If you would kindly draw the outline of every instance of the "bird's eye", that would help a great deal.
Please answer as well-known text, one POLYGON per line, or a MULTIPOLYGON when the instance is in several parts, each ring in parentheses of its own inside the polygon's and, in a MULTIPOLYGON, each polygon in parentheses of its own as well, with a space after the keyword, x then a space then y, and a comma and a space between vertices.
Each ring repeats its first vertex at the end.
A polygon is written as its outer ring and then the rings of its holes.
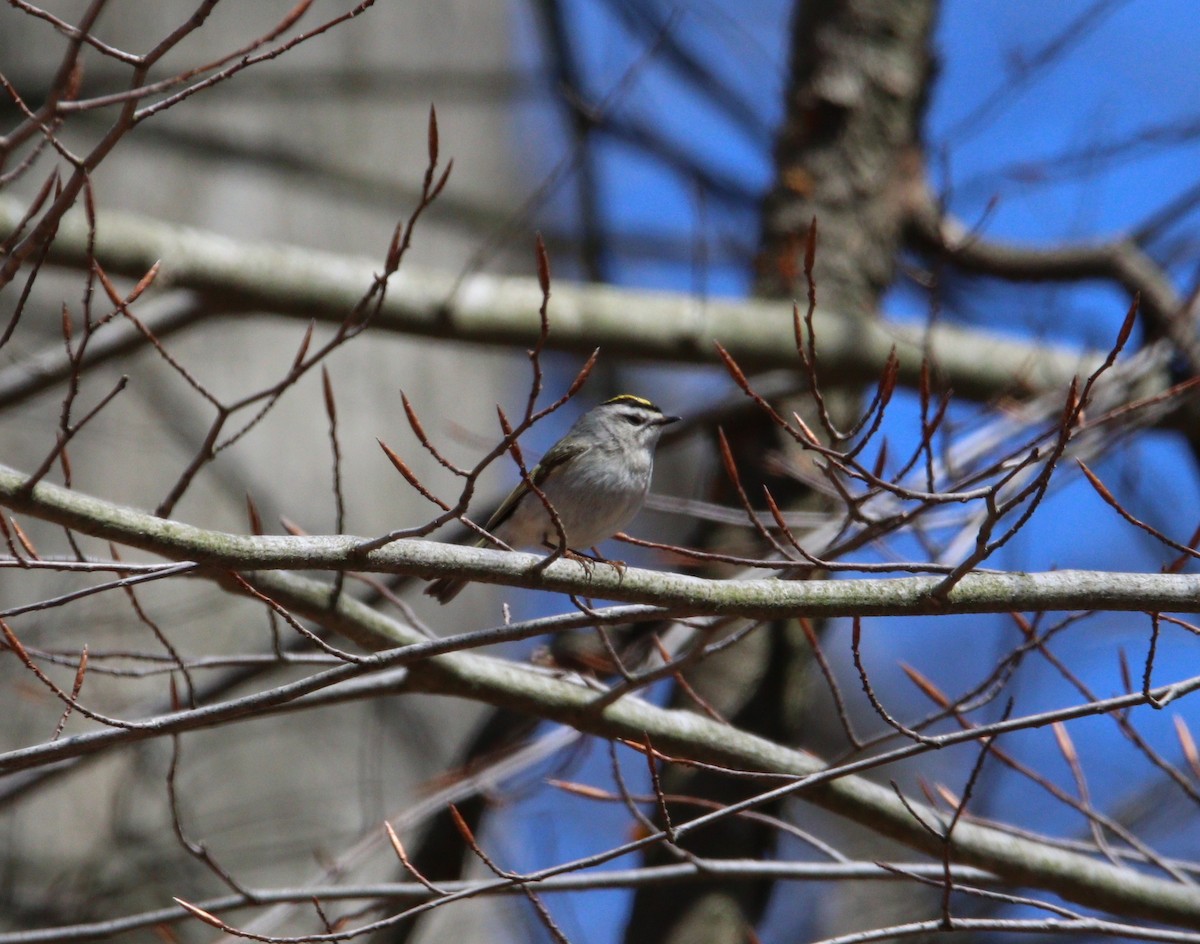
POLYGON ((648 418, 643 414, 630 412, 623 414, 624 419, 633 426, 640 426, 645 424, 648 418))

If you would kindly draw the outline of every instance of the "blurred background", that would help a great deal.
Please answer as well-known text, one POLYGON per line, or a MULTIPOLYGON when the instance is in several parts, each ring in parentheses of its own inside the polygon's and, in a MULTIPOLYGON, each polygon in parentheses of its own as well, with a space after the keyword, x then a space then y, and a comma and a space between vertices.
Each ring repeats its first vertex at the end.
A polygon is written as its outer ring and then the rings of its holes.
MULTIPOLYGON (((99 213, 124 212, 247 241, 281 243, 376 261, 419 196, 430 104, 436 105, 442 156, 455 162, 447 188, 420 222, 405 266, 464 278, 479 272, 534 276, 534 233, 544 236, 555 279, 688 294, 696 304, 763 293, 770 195, 778 191, 797 8, 790 0, 446 0, 440 3, 383 4, 138 126, 92 177, 99 213)), ((1173 0, 945 0, 935 8, 919 156, 940 206, 983 239, 1043 248, 1133 238, 1190 305, 1197 284, 1200 127, 1193 57, 1200 29, 1193 5, 1173 0)), ((242 884, 275 887, 327 875, 387 882, 400 876, 378 825, 402 816, 417 844, 449 770, 460 772, 486 724, 506 727, 478 706, 411 695, 252 722, 183 739, 177 776, 182 822, 242 884)), ((0 780, 0 929, 20 930, 125 914, 226 890, 177 843, 164 781, 171 746, 151 741, 47 776, 0 780)), ((456 461, 470 464, 500 437, 494 405, 519 413, 530 381, 525 350, 380 333, 336 352, 328 365, 339 408, 349 533, 372 535, 428 520, 432 509, 400 480, 373 440, 398 448, 423 480, 450 489, 452 483, 409 434, 398 394, 407 393, 430 435, 456 461)), ((1130 291, 1100 277, 1014 281, 929 262, 917 239, 902 241, 876 315, 901 324, 940 322, 1083 351, 1108 350, 1130 304, 1130 291)), ((270 533, 285 519, 313 535, 336 530, 320 378, 307 376, 245 440, 218 457, 172 514, 203 526, 245 533, 248 494, 270 533)), ((127 374, 132 385, 72 449, 75 488, 123 503, 152 508, 193 457, 212 412, 151 350, 141 350, 88 375, 96 395, 127 374)), ((608 746, 580 738, 486 787, 485 844, 507 868, 529 870, 610 846, 633 828, 626 810, 545 787, 548 776, 614 787, 608 746)), ((904 666, 955 693, 984 677, 1022 638, 1011 616, 863 622, 863 651, 878 698, 910 721, 930 712, 904 666)), ((987 566, 1013 570, 1158 571, 1176 555, 1120 520, 1073 469, 1065 471, 1036 516, 987 566)), ((1200 839, 1193 789, 1179 789, 1107 718, 1070 726, 1094 804, 1166 856, 1190 854, 1200 839)), ((1145 616, 1106 614, 1056 634, 1052 648, 1077 684, 1044 658, 1022 665, 1005 690, 1023 713, 1123 691, 1119 652, 1139 676, 1151 625, 1145 616)), ((1124 438, 1088 463, 1133 514, 1183 543, 1200 523, 1195 455, 1179 431, 1149 429, 1124 438)), ((269 384, 288 368, 307 325, 267 313, 238 313, 171 336, 169 350, 208 386, 230 397, 269 384)), ((865 885, 790 884, 762 890, 747 908, 762 941, 810 940, 930 908, 931 898, 865 885)), ((579 411, 618 392, 637 392, 688 418, 743 400, 719 365, 645 363, 608 348, 579 399, 529 433, 525 455, 539 455, 579 411)), ((186 583, 140 595, 181 652, 199 657, 270 649, 270 631, 260 607, 186 583)), ((151 647, 124 600, 110 594, 18 624, 25 644, 68 652, 151 647)), ((972 813, 1069 839, 1087 839, 1090 825, 1025 775, 997 762, 972 801, 972 813)), ((15 5, 0 11, 0 74, 30 102, 45 94, 66 44, 50 24, 15 5)), ((655 939, 629 892, 547 896, 561 929, 575 943, 655 939)), ((491 901, 448 907, 417 928, 415 940, 546 940, 547 931, 526 905, 491 901)), ((223 4, 162 66, 164 74, 213 59, 270 30, 291 4, 223 4)), ((28 315, 0 355, 2 371, 60 344, 60 306, 80 299, 80 273, 51 267, 37 280, 28 315)), ((475 587, 445 610, 409 592, 414 611, 442 634, 500 622, 502 601, 516 619, 563 609, 555 596, 475 587)), ((0 659, 0 746, 7 751, 46 738, 58 708, 14 659, 0 659)), ((709 429, 663 446, 654 492, 676 498, 725 500, 709 429)), ((17 469, 35 467, 53 443, 62 389, 4 403, 0 455, 17 469)), ((773 735, 835 757, 846 748, 841 726, 810 664, 788 681, 803 709, 775 723, 773 735)), ((113 0, 95 34, 122 50, 146 50, 188 16, 192 3, 113 0)), ((1074 797, 1080 786, 1049 729, 1006 739, 1008 754, 1074 797)), ((112 713, 135 718, 168 696, 164 678, 95 677, 88 692, 112 713)), ((822 626, 824 645, 861 734, 885 729, 860 692, 845 624, 822 626)), ((1178 726, 1200 723, 1188 700, 1137 722, 1141 738, 1171 764, 1187 765, 1178 726)), ((914 792, 937 781, 960 791, 974 748, 885 772, 914 792)), ((875 849, 860 834, 796 802, 777 812, 846 850, 875 849)), ((883 429, 898 455, 910 451, 919 431, 919 396, 899 390, 883 429)), ((1196 644, 1183 628, 1166 626, 1158 643, 1156 679, 1187 676, 1196 644)), ((669 543, 697 540, 693 520, 654 504, 630 532, 669 543)), ((82 82, 89 97, 123 88, 129 71, 91 53, 82 82)), ((0 573, 0 606, 51 596, 54 583, 0 573)), ((547 352, 545 403, 561 394, 584 360, 576 354, 547 352)), ((1012 404, 954 402, 947 427, 965 430, 1012 404)), ((66 142, 94 140, 111 118, 80 114, 63 130, 66 142)), ((212 930, 188 923, 120 938, 211 940, 212 930)), ((728 711, 745 710, 762 680, 732 672, 728 711)), ((481 507, 498 499, 517 477, 503 462, 485 476, 481 507)), ((608 553, 637 565, 678 566, 669 556, 617 545, 608 553)), ((293 912, 264 918, 267 933, 301 933, 312 921, 293 912)), ((227 694, 261 678, 227 669, 203 677, 227 694)), ((857 553, 871 562, 927 551, 904 542, 857 553)), ((644 762, 620 753, 630 790, 648 790, 644 762)), ((772 840, 765 854, 806 859, 804 843, 772 840)), ((43 178, 31 174, 6 191, 26 202, 43 178)), ((62 543, 54 528, 29 525, 33 542, 62 543)), ((351 6, 317 0, 314 22, 351 6)), ((82 3, 41 5, 72 22, 82 3)), ((6 314, 21 290, 19 279, 0 294, 6 314)), ((21 117, 8 99, 0 107, 5 130, 21 117)), ((273 685, 300 671, 273 667, 273 685)), ((506 651, 527 660, 532 644, 506 651)))

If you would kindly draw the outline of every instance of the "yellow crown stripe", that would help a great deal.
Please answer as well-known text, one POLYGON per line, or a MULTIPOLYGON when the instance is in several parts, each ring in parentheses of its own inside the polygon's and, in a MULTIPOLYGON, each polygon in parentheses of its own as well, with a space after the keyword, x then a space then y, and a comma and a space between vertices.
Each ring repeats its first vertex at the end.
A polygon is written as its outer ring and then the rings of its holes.
POLYGON ((640 406, 644 408, 661 412, 660 408, 652 402, 644 398, 629 394, 622 394, 605 401, 604 405, 620 404, 625 403, 640 406))

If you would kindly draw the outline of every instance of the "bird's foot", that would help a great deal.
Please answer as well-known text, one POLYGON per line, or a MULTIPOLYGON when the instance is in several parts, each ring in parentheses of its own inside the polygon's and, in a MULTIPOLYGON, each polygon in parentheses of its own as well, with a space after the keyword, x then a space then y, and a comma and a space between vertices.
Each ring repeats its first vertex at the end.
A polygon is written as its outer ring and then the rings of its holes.
POLYGON ((579 563, 586 571, 590 580, 595 566, 602 559, 583 553, 577 552, 568 548, 564 550, 563 556, 567 559, 579 563))
POLYGON ((590 559, 593 564, 598 563, 604 564, 611 567, 619 573, 619 579, 623 579, 628 566, 626 562, 622 560, 614 560, 608 559, 602 556, 596 547, 591 548, 592 553, 590 559))

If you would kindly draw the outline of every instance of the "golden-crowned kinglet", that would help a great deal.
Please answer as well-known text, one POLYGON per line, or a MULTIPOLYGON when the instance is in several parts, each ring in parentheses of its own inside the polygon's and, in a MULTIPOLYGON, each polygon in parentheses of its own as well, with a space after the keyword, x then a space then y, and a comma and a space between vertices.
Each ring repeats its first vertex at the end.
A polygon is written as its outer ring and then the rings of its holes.
MULTIPOLYGON (((545 455, 529 476, 556 511, 569 548, 583 549, 596 544, 624 528, 642 507, 651 481, 654 451, 663 427, 681 418, 666 415, 651 401, 625 393, 603 403, 578 418, 571 428, 545 455)), ((509 547, 559 546, 560 538, 554 523, 539 496, 523 482, 509 494, 484 528, 509 547)), ((466 580, 445 576, 430 583, 425 592, 445 604, 465 587, 466 580)), ((475 546, 489 543, 483 538, 475 546)))

